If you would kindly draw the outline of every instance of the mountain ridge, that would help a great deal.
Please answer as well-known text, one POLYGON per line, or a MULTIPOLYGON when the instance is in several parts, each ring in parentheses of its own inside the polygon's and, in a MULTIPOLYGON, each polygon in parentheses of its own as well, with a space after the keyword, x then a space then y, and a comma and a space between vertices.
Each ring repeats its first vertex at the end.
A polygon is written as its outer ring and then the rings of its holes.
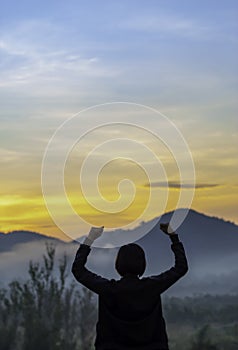
MULTIPOLYGON (((237 268, 238 254, 237 250, 238 242, 238 226, 231 222, 191 210, 190 210, 186 218, 177 231, 182 242, 183 242, 188 259, 189 267, 189 273, 168 292, 176 295, 179 293, 185 295, 195 293, 228 293, 238 292, 238 266, 237 268)), ((45 242, 52 242, 56 247, 57 260, 66 252, 68 257, 69 265, 69 276, 70 274, 70 267, 78 247, 78 242, 66 242, 56 238, 37 233, 33 231, 13 231, 6 234, 0 232, 0 283, 4 284, 19 276, 23 279, 27 274, 29 260, 37 261, 41 261, 42 256, 45 252, 45 242)), ((148 233, 139 239, 133 240, 142 246, 146 254, 147 266, 145 275, 150 275, 157 274, 166 270, 174 265, 174 258, 170 248, 171 243, 168 236, 162 233, 159 227, 161 221, 168 222, 173 212, 170 212, 163 215, 160 219, 148 233)), ((118 278, 114 268, 114 263, 118 248, 107 249, 92 247, 92 252, 88 255, 87 267, 96 273, 108 278, 118 278)), ((106 232, 102 236, 106 243, 108 235, 115 235, 118 233, 106 232)), ((141 223, 141 225, 134 230, 139 229, 142 231, 147 223, 141 223)), ((123 232, 127 236, 127 230, 123 232)), ((120 235, 123 230, 119 230, 120 235)))
POLYGON ((0 253, 5 251, 14 249, 15 245, 38 241, 42 240, 47 241, 45 240, 54 241, 55 243, 60 242, 64 242, 59 239, 51 236, 47 236, 43 234, 34 231, 20 230, 16 230, 6 233, 0 232, 0 253))
MULTIPOLYGON (((67 242, 59 238, 39 232, 35 231, 23 230, 12 230, 14 231, 5 232, 1 231, 0 234, 0 240, 4 237, 9 236, 13 237, 18 234, 25 238, 27 241, 27 235, 29 239, 29 241, 31 237, 33 240, 38 238, 39 239, 48 239, 62 242, 63 243, 72 243, 76 241, 74 240, 67 242)), ((182 211, 184 210, 189 211, 188 216, 192 214, 194 214, 198 216, 203 219, 210 220, 217 220, 221 223, 229 224, 230 225, 236 229, 238 229, 238 224, 235 223, 229 220, 216 216, 209 215, 195 210, 194 209, 180 208, 181 209, 177 209, 177 211, 182 211)), ((162 218, 164 221, 169 220, 172 215, 173 215, 174 211, 170 211, 165 213, 158 217, 152 219, 148 221, 143 221, 136 227, 132 229, 127 230, 121 229, 117 229, 113 231, 108 231, 109 233, 117 231, 121 231, 126 232, 133 231, 138 228, 145 224, 152 223, 150 222, 156 221, 160 222, 162 218), (157 219, 160 218, 159 220, 157 219)), ((186 217, 184 221, 186 221, 186 217)), ((180 228, 177 230, 181 230, 180 228)), ((181 227, 183 224, 182 222, 181 227)))

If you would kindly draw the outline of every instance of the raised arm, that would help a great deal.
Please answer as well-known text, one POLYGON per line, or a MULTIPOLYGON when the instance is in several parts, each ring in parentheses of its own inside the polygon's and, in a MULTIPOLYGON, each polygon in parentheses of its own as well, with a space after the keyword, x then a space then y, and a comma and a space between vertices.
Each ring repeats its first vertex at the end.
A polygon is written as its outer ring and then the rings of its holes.
POLYGON ((72 272, 77 281, 79 282, 89 289, 98 294, 105 291, 112 282, 107 279, 102 277, 92 272, 85 267, 87 260, 87 258, 91 250, 91 245, 94 241, 96 239, 102 234, 104 227, 92 227, 88 235, 80 246, 76 254, 72 267, 72 272))
POLYGON ((171 228, 168 224, 161 224, 160 227, 162 231, 170 237, 172 243, 171 248, 174 254, 175 258, 175 262, 174 266, 170 269, 160 274, 155 276, 151 276, 150 278, 157 281, 158 283, 159 292, 161 293, 168 289, 171 286, 178 280, 187 273, 188 269, 187 259, 183 245, 178 236, 171 228))

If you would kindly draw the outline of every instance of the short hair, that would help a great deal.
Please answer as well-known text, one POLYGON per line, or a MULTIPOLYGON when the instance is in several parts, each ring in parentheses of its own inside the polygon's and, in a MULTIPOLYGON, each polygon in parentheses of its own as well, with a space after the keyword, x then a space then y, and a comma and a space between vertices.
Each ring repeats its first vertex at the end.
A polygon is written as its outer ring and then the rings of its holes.
POLYGON ((132 274, 138 276, 142 276, 145 270, 146 266, 146 262, 144 250, 138 245, 134 243, 130 243, 121 247, 120 248, 117 255, 115 265, 115 267, 117 271, 122 277, 128 274, 132 274))

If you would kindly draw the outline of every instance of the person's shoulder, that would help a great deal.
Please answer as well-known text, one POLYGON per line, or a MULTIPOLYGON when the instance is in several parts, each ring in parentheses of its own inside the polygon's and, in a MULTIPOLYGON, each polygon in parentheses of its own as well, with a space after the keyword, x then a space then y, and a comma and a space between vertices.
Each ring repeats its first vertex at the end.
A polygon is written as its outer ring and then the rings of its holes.
POLYGON ((114 284, 118 282, 119 281, 113 278, 109 280, 110 282, 110 283, 114 284))
POLYGON ((108 280, 108 284, 110 287, 111 288, 116 287, 118 284, 119 280, 117 280, 113 278, 109 279, 108 280))
POLYGON ((153 276, 148 276, 140 278, 141 283, 145 285, 148 284, 148 285, 153 283, 154 281, 153 276))
POLYGON ((157 285, 158 283, 158 279, 159 275, 149 275, 151 276, 144 277, 140 279, 141 283, 145 286, 150 286, 152 287, 157 285))

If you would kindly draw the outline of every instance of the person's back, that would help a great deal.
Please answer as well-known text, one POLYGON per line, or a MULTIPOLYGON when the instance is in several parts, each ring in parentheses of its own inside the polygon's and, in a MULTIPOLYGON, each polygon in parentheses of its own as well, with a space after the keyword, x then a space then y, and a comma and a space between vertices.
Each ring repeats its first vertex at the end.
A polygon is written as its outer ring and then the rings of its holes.
MULTIPOLYGON (((158 350, 164 350, 168 349, 168 342, 164 318, 163 318, 160 295, 188 271, 187 262, 183 246, 179 240, 177 234, 171 235, 172 245, 171 247, 175 255, 175 266, 169 270, 161 274, 144 278, 138 277, 143 274, 145 269, 145 259, 143 250, 137 244, 131 244, 121 247, 118 254, 116 262, 116 268, 120 275, 122 276, 120 280, 108 280, 91 272, 84 267, 86 260, 91 248, 86 244, 82 244, 77 253, 72 269, 73 274, 78 281, 99 295, 99 304, 97 328, 95 346, 97 350, 125 350, 129 349, 158 350)), ((163 231, 167 233, 168 229, 168 224, 163 231)), ((91 241, 86 239, 85 243, 91 241)))
POLYGON ((162 346, 167 343, 167 339, 164 320, 162 316, 161 301, 160 296, 152 284, 143 279, 141 280, 134 276, 125 276, 112 287, 112 291, 99 296, 99 318, 97 326, 97 332, 96 345, 98 349, 106 349, 106 342, 109 349, 129 349, 133 348, 140 349, 159 349, 158 345, 162 346))

